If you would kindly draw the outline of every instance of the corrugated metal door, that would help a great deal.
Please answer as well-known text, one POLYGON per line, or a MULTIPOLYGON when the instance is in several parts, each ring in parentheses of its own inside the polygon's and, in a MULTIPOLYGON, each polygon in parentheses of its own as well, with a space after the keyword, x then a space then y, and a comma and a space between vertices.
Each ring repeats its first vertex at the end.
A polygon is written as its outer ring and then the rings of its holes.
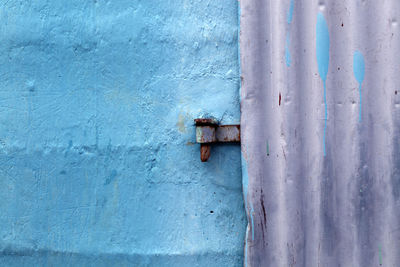
POLYGON ((377 1, 353 0, 331 1, 268 1, 242 0, 241 5, 242 132, 243 174, 244 195, 249 223, 245 251, 246 255, 245 266, 400 266, 400 198, 399 107, 400 95, 398 91, 400 63, 399 58, 400 47, 399 28, 400 2, 395 0, 377 1))

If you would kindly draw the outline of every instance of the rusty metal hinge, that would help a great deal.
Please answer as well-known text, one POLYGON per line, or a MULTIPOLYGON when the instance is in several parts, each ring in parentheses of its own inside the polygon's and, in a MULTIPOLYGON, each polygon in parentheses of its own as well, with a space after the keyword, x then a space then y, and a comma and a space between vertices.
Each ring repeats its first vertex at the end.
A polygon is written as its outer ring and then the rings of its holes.
POLYGON ((199 118, 194 120, 196 127, 196 142, 201 144, 200 151, 200 157, 202 162, 206 162, 210 156, 211 150, 211 144, 216 143, 240 143, 240 125, 219 125, 219 123, 216 119, 210 118, 199 118))

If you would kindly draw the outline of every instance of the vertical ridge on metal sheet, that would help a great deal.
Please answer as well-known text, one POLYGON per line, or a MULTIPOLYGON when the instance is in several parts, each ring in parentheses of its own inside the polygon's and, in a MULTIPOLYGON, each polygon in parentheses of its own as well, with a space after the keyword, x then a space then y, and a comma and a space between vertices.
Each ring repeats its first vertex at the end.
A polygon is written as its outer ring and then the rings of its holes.
POLYGON ((244 193, 248 222, 245 252, 245 266, 400 266, 400 137, 400 60, 400 35, 398 22, 400 18, 400 2, 395 0, 375 1, 355 0, 333 1, 320 0, 300 1, 293 0, 273 1, 241 0, 241 32, 240 36, 241 66, 241 132, 244 193))

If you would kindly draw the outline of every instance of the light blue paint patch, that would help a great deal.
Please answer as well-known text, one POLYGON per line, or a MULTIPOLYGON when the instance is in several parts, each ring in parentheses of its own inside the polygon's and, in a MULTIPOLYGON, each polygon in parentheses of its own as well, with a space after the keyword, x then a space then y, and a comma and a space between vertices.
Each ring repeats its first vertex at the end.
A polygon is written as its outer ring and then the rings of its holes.
POLYGON ((329 53, 330 43, 329 32, 327 24, 325 19, 322 13, 318 13, 317 19, 316 32, 316 52, 318 67, 319 74, 321 78, 325 83, 326 80, 328 71, 329 63, 329 53))
POLYGON ((293 17, 294 4, 294 0, 291 0, 289 9, 287 13, 287 22, 289 25, 292 21, 293 17))
POLYGON ((354 75, 358 83, 362 84, 363 80, 364 80, 365 70, 365 65, 364 58, 361 52, 359 51, 355 51, 353 59, 353 67, 354 75))
POLYGON ((323 82, 324 86, 324 92, 325 114, 325 120, 323 136, 323 148, 324 156, 326 156, 325 139, 326 139, 327 117, 327 112, 326 89, 326 80, 328 71, 329 63, 329 51, 330 43, 328 26, 324 17, 322 13, 318 13, 317 19, 316 32, 316 52, 318 67, 319 74, 323 82))
POLYGON ((242 173, 242 183, 244 199, 245 206, 246 212, 248 209, 247 210, 248 201, 247 197, 248 195, 248 185, 249 181, 248 172, 247 163, 242 153, 242 173))
POLYGON ((180 114, 186 125, 199 115, 199 109, 233 124, 240 119, 238 45, 237 1, 214 0, 212 6, 206 1, 187 1, 184 6, 178 1, 54 1, 38 0, 22 6, 18 0, 1 1, 6 12, 0 12, 3 23, 0 50, 0 70, 0 98, 5 108, 0 109, 0 129, 0 196, 2 200, 0 216, 0 266, 210 266, 243 266, 243 244, 247 222, 243 205, 240 148, 236 146, 216 147, 208 164, 202 163, 198 156, 200 146, 188 144, 195 135, 195 126, 186 127, 186 133, 179 132, 180 114), (197 33, 211 24, 216 26, 205 36, 197 33), (208 45, 207 38, 215 40, 219 47, 208 45), (203 201, 205 196, 214 196, 208 201, 203 201), (40 27, 31 27, 40 21, 40 27))
MULTIPOLYGON (((290 32, 288 32, 286 36, 285 49, 285 61, 287 66, 290 67, 291 63, 290 44, 290 32)), ((293 16, 294 4, 294 0, 291 0, 289 9, 287 13, 287 22, 290 26, 291 21, 292 23, 293 16)))
POLYGON ((365 73, 365 63, 364 58, 361 52, 359 51, 355 51, 353 58, 353 69, 354 75, 359 84, 359 100, 360 98, 359 105, 359 122, 361 122, 362 106, 362 95, 361 91, 362 83, 364 79, 365 73))
POLYGON ((291 61, 290 48, 289 50, 290 44, 290 35, 291 34, 287 33, 285 49, 285 61, 287 66, 290 67, 291 61))

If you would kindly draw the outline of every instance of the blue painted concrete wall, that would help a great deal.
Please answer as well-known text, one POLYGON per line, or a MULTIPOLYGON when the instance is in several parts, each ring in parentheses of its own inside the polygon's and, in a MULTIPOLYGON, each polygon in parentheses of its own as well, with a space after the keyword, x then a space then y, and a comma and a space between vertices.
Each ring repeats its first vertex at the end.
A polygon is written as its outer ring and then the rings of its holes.
POLYGON ((0 5, 0 265, 19 266, 27 265, 80 266, 242 266, 245 219, 241 189, 240 146, 215 147, 208 163, 200 163, 198 145, 194 144, 195 136, 193 119, 207 112, 227 123, 239 122, 238 35, 237 0, 185 0, 165 1, 113 0, 26 1, 8 0, 0 5))

